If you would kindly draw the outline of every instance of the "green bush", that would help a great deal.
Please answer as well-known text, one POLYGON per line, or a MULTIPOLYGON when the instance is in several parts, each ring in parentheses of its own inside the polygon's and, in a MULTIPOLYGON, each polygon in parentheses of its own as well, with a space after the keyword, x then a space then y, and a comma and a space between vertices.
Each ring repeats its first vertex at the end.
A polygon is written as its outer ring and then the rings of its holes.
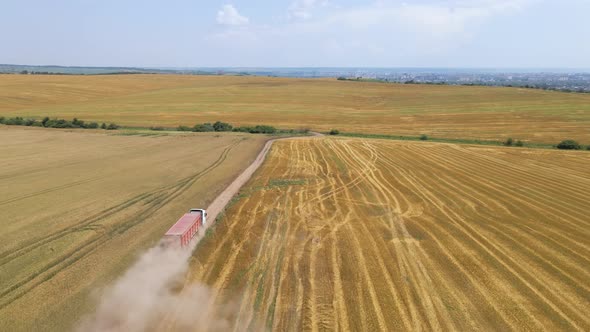
POLYGON ((253 129, 250 127, 235 127, 231 130, 234 132, 251 132, 249 131, 253 129))
POLYGON ((21 117, 13 117, 15 118, 10 118, 6 119, 4 123, 7 125, 23 125, 24 123, 24 119, 21 117))
POLYGON ((268 134, 272 134, 276 133, 276 128, 271 126, 265 125, 258 125, 251 129, 250 132, 251 133, 257 133, 268 134))
POLYGON ((196 132, 210 132, 215 131, 214 127, 209 123, 205 123, 203 124, 198 124, 193 127, 193 131, 196 132))
MULTIPOLYGON (((230 131, 237 132, 244 132, 256 134, 273 134, 279 132, 275 127, 266 125, 258 125, 251 127, 252 126, 234 127, 228 123, 218 121, 213 124, 209 123, 197 124, 192 128, 188 127, 182 125, 177 127, 177 131, 183 131, 206 132, 226 132, 230 131)), ((310 129, 304 129, 298 132, 308 132, 310 129)), ((153 127, 149 129, 158 130, 157 128, 162 128, 160 127, 153 127)), ((288 132, 294 133, 297 131, 292 130, 288 132)))
POLYGON ((329 133, 329 135, 338 135, 340 134, 339 130, 335 129, 332 129, 329 133))
POLYGON ((273 134, 277 132, 278 131, 275 127, 266 125, 256 125, 258 126, 251 127, 247 126, 241 127, 236 127, 231 131, 238 132, 245 132, 255 134, 273 134))
POLYGON ((160 126, 154 126, 150 127, 150 130, 155 131, 164 131, 165 129, 164 127, 160 126))
POLYGON ((5 117, 1 116, 3 117, 0 117, 0 124, 4 124, 5 120, 5 117))
POLYGON ((78 127, 85 128, 85 125, 84 121, 80 120, 79 120, 76 118, 74 118, 71 123, 72 123, 73 128, 74 127, 78 127))
POLYGON ((57 119, 49 119, 49 120, 45 122, 44 127, 50 128, 54 127, 54 126, 57 121, 57 119))
POLYGON ((40 127, 53 128, 82 128, 95 129, 99 127, 98 123, 94 122, 90 123, 86 123, 83 121, 76 118, 70 121, 63 119, 50 119, 49 117, 45 117, 40 121, 33 119, 25 119, 21 117, 18 117, 6 119, 2 117, 2 123, 9 125, 19 125, 40 127))
POLYGON ((46 127, 55 128, 74 128, 75 126, 70 122, 64 119, 52 119, 47 122, 46 123, 46 127))
POLYGON ((106 129, 109 130, 115 130, 119 129, 119 126, 114 123, 110 123, 107 127, 106 129))
MULTIPOLYGON (((76 118, 70 121, 63 119, 56 119, 58 118, 50 119, 49 117, 45 117, 40 121, 33 119, 25 119, 21 117, 16 117, 7 119, 3 117, 1 122, 7 125, 19 125, 40 127, 53 128, 82 128, 95 129, 99 127, 98 123, 94 122, 90 123, 86 123, 83 121, 76 118)), ((103 124, 103 129, 107 129, 106 124, 103 124)))
POLYGON ((232 127, 233 128, 231 124, 218 121, 213 124, 213 127, 216 132, 221 132, 232 131, 232 127))
POLYGON ((27 119, 25 120, 24 121, 24 125, 27 126, 33 126, 37 121, 33 119, 27 119))
POLYGON ((587 151, 588 149, 590 152, 590 145, 588 145, 587 147, 587 151))
POLYGON ((567 140, 565 140, 559 143, 557 146, 558 149, 571 150, 577 150, 581 149, 581 147, 577 141, 569 139, 567 140))
POLYGON ((421 140, 423 141, 428 140, 428 136, 426 134, 422 134, 420 137, 420 141, 421 140))
POLYGON ((309 133, 309 130, 303 129, 286 129, 278 130, 277 128, 277 132, 283 134, 305 134, 309 133))
POLYGON ((512 138, 508 138, 503 144, 503 145, 508 146, 512 146, 513 144, 513 140, 512 138))
POLYGON ((521 140, 517 140, 515 144, 516 147, 523 147, 524 145, 524 144, 521 140))
POLYGON ((177 131, 192 131, 192 128, 191 128, 187 126, 181 126, 183 125, 177 127, 177 131))

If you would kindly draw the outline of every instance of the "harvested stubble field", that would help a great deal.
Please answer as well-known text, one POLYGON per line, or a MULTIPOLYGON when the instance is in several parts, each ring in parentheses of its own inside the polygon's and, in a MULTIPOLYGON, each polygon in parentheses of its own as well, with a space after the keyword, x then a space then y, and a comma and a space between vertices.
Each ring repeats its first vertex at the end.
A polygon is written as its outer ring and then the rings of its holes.
POLYGON ((320 138, 276 142, 267 161, 218 223, 214 233, 203 240, 194 255, 187 283, 206 283, 216 291, 209 305, 211 313, 237 330, 269 328, 276 331, 319 330, 385 331, 402 330, 590 330, 590 218, 588 212, 588 194, 590 190, 590 159, 587 153, 413 142, 397 142, 377 140, 320 138))
POLYGON ((143 250, 155 244, 182 213, 190 208, 205 206, 253 160, 264 143, 265 137, 239 134, 217 135, 190 134, 143 136, 139 132, 129 137, 120 132, 107 134, 97 131, 36 129, 0 126, 0 245, 0 331, 65 331, 84 313, 91 311, 95 303, 93 293, 120 275, 143 250))
POLYGON ((526 89, 456 86, 410 85, 339 81, 332 79, 304 79, 224 76, 137 75, 71 76, 0 75, 0 114, 6 116, 53 116, 71 118, 76 117, 89 121, 111 122, 131 126, 165 126, 169 127, 221 120, 238 125, 252 125, 265 124, 291 129, 307 127, 317 131, 326 131, 335 128, 345 132, 416 136, 420 134, 443 138, 503 140, 508 137, 532 142, 556 144, 563 139, 574 139, 590 145, 590 94, 578 94, 526 89))

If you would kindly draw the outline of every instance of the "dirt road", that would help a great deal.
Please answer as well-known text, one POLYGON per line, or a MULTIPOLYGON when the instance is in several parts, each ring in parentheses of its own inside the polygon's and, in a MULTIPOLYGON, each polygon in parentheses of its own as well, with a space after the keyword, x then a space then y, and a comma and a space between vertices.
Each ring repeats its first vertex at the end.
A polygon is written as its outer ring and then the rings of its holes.
MULTIPOLYGON (((205 226, 208 227, 213 223, 214 223, 217 217, 223 210, 231 200, 239 191, 242 186, 251 178, 254 173, 262 164, 275 141, 284 140, 306 138, 310 138, 307 136, 303 137, 297 137, 274 139, 268 141, 260 152, 255 160, 210 204, 207 210, 209 223, 205 226)), ((315 137, 320 137, 324 135, 316 132, 311 132, 311 135, 315 137)))
MULTIPOLYGON (((254 161, 232 182, 225 189, 207 208, 209 220, 197 238, 193 239, 192 244, 191 251, 194 251, 198 243, 203 237, 207 228, 215 224, 217 218, 235 196, 263 163, 273 144, 277 141, 299 139, 310 139, 309 135, 302 137, 293 137, 269 140, 263 147, 254 161)), ((187 299, 198 302, 192 307, 202 307, 197 311, 204 312, 208 312, 208 308, 213 308, 213 303, 204 304, 215 297, 203 296, 191 299, 191 294, 186 294, 194 292, 194 288, 187 287, 187 282, 193 278, 190 272, 184 278, 184 284, 180 293, 176 295, 171 307, 166 310, 161 319, 156 320, 158 323, 153 327, 152 331, 172 331, 180 329, 179 326, 179 314, 183 306, 187 306, 187 299)), ((201 319, 196 319, 195 312, 193 312, 191 320, 197 320, 187 325, 196 328, 211 329, 210 325, 213 320, 206 320, 207 314, 198 315, 201 319)), ((314 137, 325 136, 320 133, 312 132, 310 134, 314 137)))
POLYGON ((209 222, 207 227, 212 224, 220 213, 230 201, 239 191, 242 186, 247 182, 263 162, 272 145, 275 140, 269 140, 264 146, 253 163, 249 166, 209 205, 207 210, 209 222))

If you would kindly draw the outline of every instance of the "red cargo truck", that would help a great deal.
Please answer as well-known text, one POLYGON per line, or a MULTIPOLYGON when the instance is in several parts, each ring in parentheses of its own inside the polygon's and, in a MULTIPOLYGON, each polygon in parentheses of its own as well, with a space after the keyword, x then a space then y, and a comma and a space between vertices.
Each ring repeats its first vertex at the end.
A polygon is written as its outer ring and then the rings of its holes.
POLYGON ((169 245, 184 247, 187 246, 198 231, 200 227, 204 225, 204 221, 206 214, 205 210, 192 209, 190 213, 184 214, 166 233, 164 237, 164 244, 169 245))

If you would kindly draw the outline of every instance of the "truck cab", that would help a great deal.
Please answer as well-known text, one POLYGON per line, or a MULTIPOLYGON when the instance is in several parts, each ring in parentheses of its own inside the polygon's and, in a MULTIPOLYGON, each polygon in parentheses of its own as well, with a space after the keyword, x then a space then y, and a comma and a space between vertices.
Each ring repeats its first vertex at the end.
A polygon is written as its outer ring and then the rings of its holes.
POLYGON ((199 213, 201 214, 202 224, 203 225, 207 224, 206 223, 206 221, 207 213, 205 209, 191 209, 190 208, 189 213, 193 214, 194 213, 199 213))

